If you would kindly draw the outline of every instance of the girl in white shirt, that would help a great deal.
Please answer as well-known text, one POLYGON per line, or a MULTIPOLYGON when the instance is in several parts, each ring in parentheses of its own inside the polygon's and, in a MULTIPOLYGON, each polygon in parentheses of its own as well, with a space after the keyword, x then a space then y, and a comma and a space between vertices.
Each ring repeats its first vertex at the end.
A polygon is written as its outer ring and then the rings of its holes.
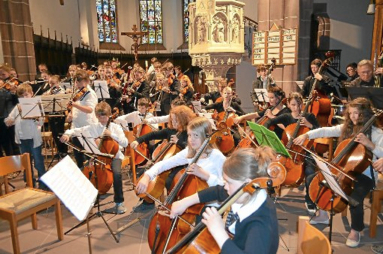
MULTIPOLYGON (((143 174, 144 175, 138 183, 136 189, 139 194, 146 192, 149 182, 162 172, 169 170, 177 166, 188 164, 191 162, 204 141, 212 132, 212 128, 210 123, 206 118, 198 117, 189 122, 187 129, 188 135, 188 146, 183 150, 170 158, 157 163, 151 168, 143 174)), ((198 161, 190 166, 187 173, 195 175, 207 182, 209 186, 223 185, 222 172, 222 167, 225 157, 222 153, 211 144, 210 143, 200 157, 198 161)))

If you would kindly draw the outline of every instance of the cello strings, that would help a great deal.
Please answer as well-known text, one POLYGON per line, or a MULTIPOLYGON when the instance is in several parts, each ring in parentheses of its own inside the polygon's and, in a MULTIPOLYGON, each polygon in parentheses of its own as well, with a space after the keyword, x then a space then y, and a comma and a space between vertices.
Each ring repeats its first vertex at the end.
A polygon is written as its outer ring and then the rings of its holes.
POLYGON ((312 155, 314 156, 323 162, 327 165, 333 168, 346 177, 353 181, 355 181, 355 179, 351 177, 344 172, 333 165, 325 160, 321 157, 318 155, 314 153, 308 149, 302 146, 301 147, 312 155))

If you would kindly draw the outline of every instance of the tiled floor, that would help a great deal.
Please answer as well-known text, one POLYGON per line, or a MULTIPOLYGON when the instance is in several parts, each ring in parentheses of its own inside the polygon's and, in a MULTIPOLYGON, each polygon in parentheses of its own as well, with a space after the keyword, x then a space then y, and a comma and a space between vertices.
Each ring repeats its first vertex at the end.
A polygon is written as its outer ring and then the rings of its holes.
MULTIPOLYGON (((29 219, 23 220, 18 227, 22 253, 89 253, 86 225, 81 226, 64 236, 64 241, 57 241, 54 213, 52 209, 38 213, 38 230, 32 230, 29 219)), ((151 253, 146 240, 149 221, 149 217, 141 219, 131 227, 117 234, 118 244, 114 239, 101 218, 96 216, 90 223, 92 253, 151 253)), ((297 249, 297 219, 299 215, 307 215, 304 205, 302 190, 296 189, 282 190, 282 196, 277 202, 279 220, 280 242, 278 254, 296 253, 297 249)), ((332 241, 332 247, 335 253, 345 253, 349 254, 372 253, 371 248, 372 243, 383 243, 383 235, 382 214, 378 220, 377 237, 373 239, 369 238, 368 226, 370 213, 370 205, 366 198, 365 203, 365 220, 366 227, 364 231, 360 248, 354 249, 349 248, 344 245, 349 227, 349 217, 343 218, 338 213, 334 218, 332 241)), ((133 191, 129 180, 124 178, 124 188, 125 204, 128 209, 127 213, 123 215, 104 214, 105 219, 113 231, 127 224, 133 220, 146 215, 146 213, 131 212, 133 207, 137 204, 138 200, 133 191)), ((0 220, 0 253, 12 253, 12 247, 8 222, 0 220)), ((63 218, 64 232, 78 223, 74 216, 63 206, 63 218)), ((101 211, 113 206, 111 202, 113 198, 112 194, 103 195, 101 211)), ((329 231, 329 227, 318 226, 326 235, 329 231)), ((16 179, 16 185, 22 184, 21 179, 16 179)))

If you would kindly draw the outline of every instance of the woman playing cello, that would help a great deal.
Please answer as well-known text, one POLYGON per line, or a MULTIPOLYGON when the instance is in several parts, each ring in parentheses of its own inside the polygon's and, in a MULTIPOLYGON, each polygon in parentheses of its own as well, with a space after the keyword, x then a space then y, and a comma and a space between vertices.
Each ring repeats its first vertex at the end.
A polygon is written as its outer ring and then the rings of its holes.
MULTIPOLYGON (((207 208, 203 214, 203 218, 202 222, 206 224, 210 233, 214 238, 222 253, 265 253, 272 254, 277 252, 279 239, 278 234, 278 224, 274 202, 268 196, 265 190, 262 189, 257 191, 252 195, 246 194, 241 197, 232 205, 231 210, 226 221, 226 225, 215 208, 207 208), (225 229, 225 225, 234 238, 230 239, 229 235, 225 229)), ((223 177, 225 181, 225 186, 218 185, 199 192, 174 203, 171 208, 171 217, 182 214, 190 206, 201 202, 222 201, 237 190, 244 183, 249 182, 253 179, 267 176, 267 169, 270 163, 275 158, 275 154, 270 147, 261 147, 254 149, 240 149, 235 151, 225 162, 223 166, 223 177)))
MULTIPOLYGON (((149 181, 155 178, 156 176, 165 171, 175 167, 184 165, 189 163, 208 135, 211 135, 212 131, 211 125, 208 119, 201 117, 197 117, 190 121, 187 127, 187 147, 172 157, 157 163, 150 169, 144 173, 144 177, 139 182, 136 188, 138 193, 142 193, 146 192, 149 181)), ((222 167, 225 157, 218 149, 216 149, 210 143, 196 164, 190 165, 188 173, 195 175, 206 181, 210 187, 218 184, 223 185, 222 176, 222 167)), ((171 111, 182 110, 186 106, 178 106, 171 111)))
MULTIPOLYGON (((379 128, 377 128, 376 123, 367 131, 367 135, 359 133, 366 123, 372 118, 374 114, 372 110, 371 102, 365 98, 357 98, 348 104, 345 114, 345 120, 344 124, 331 127, 326 127, 311 131, 298 137, 294 141, 295 145, 300 145, 307 139, 313 139, 323 137, 339 137, 340 141, 356 136, 355 141, 363 145, 373 153, 375 159, 383 156, 383 131, 379 128)), ((346 245, 350 247, 357 247, 360 242, 360 233, 364 228, 363 218, 364 214, 363 205, 363 201, 365 197, 370 191, 374 185, 373 179, 374 173, 371 167, 368 167, 363 173, 356 176, 356 180, 350 197, 357 201, 359 204, 355 206, 350 205, 351 221, 351 230, 346 241, 346 245)), ((328 220, 327 214, 323 211, 320 211, 317 220, 313 223, 327 222, 328 220)))
MULTIPOLYGON (((270 107, 265 110, 261 112, 256 112, 243 115, 234 119, 234 123, 239 123, 245 120, 255 119, 264 120, 260 122, 258 121, 256 122, 262 125, 269 119, 272 119, 285 113, 289 113, 291 110, 283 105, 282 100, 285 99, 285 92, 279 87, 275 85, 270 85, 268 89, 268 95, 270 107)), ((274 130, 278 137, 282 137, 283 129, 278 126, 277 125, 274 130)))
MULTIPOLYGON (((307 127, 310 129, 315 129, 320 127, 320 126, 314 115, 310 113, 307 113, 302 115, 301 110, 303 102, 302 96, 298 92, 294 92, 289 95, 288 101, 288 105, 292 113, 287 113, 274 118, 265 123, 264 127, 268 128, 274 125, 281 124, 286 127, 292 124, 298 123, 303 127, 307 127)), ((315 167, 310 156, 307 156, 305 160, 304 173, 306 177, 306 193, 305 198, 306 206, 309 211, 313 213, 315 208, 314 204, 311 200, 308 193, 309 182, 307 180, 307 176, 311 175, 315 173, 315 167)))

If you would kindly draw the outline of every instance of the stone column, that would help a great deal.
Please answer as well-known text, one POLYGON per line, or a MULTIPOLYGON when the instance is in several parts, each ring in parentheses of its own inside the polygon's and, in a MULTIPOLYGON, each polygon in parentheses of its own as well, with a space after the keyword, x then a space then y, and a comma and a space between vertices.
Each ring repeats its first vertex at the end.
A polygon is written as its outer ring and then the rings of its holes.
POLYGON ((33 38, 33 30, 30 13, 29 0, 21 0, 17 1, 7 0, 2 0, 0 3, 0 25, 1 41, 4 57, 4 62, 18 71, 19 77, 22 80, 32 80, 36 74, 35 56, 33 38))
POLYGON ((372 41, 371 56, 371 61, 373 61, 374 65, 377 66, 378 62, 379 61, 383 61, 383 60, 379 59, 383 57, 383 0, 376 0, 376 6, 375 11, 373 37, 372 41))

